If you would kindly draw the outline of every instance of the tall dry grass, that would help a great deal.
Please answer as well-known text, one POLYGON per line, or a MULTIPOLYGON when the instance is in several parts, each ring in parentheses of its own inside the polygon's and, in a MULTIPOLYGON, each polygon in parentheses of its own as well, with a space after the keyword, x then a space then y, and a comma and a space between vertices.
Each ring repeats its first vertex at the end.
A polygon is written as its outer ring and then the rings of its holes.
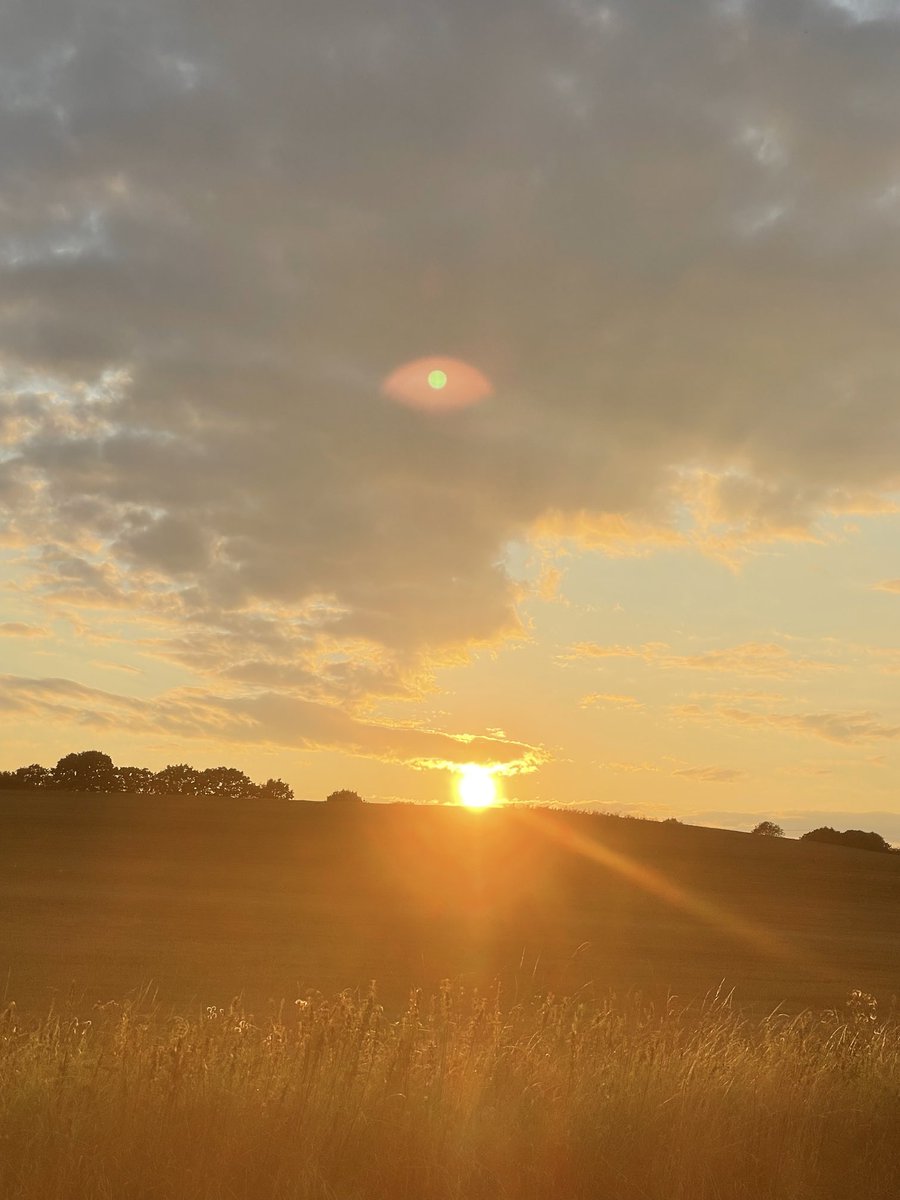
POLYGON ((243 1013, 239 1005, 208 1009, 196 1019, 165 1018, 146 998, 96 1007, 87 1021, 65 1010, 27 1021, 11 1005, 0 1019, 0 1195, 6 1200, 245 1200, 595 1200, 607 1197, 623 1200, 791 1200, 895 1197, 898 1193, 896 1153, 900 1136, 900 1030, 892 1019, 881 1019, 868 998, 856 993, 845 1010, 750 1021, 719 995, 694 1008, 671 1002, 663 1012, 638 1000, 537 997, 513 1004, 447 984, 438 995, 391 1019, 372 997, 310 998, 260 1017, 243 1013))

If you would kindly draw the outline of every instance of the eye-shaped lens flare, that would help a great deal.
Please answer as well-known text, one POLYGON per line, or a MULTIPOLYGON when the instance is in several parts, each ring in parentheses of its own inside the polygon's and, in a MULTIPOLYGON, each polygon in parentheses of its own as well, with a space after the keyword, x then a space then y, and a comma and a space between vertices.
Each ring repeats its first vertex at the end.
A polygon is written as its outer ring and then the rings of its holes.
POLYGON ((487 377, 475 367, 463 360, 434 356, 419 359, 403 364, 389 375, 382 386, 382 393, 396 403, 425 412, 443 412, 468 408, 489 397, 493 390, 487 377))

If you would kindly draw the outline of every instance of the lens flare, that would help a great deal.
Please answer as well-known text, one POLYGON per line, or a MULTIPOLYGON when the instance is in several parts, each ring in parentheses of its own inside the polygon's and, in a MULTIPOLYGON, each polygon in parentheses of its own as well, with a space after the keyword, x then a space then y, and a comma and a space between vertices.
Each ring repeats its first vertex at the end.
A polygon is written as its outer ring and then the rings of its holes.
POLYGON ((392 401, 403 406, 425 412, 446 412, 470 408, 492 395, 493 389, 488 379, 478 368, 462 360, 439 356, 431 356, 410 361, 396 368, 385 380, 381 392, 392 401))

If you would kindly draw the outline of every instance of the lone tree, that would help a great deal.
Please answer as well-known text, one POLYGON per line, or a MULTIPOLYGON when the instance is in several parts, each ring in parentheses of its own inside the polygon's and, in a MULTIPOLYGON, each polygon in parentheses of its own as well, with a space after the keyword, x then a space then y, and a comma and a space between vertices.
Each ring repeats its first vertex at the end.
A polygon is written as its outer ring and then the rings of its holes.
POLYGON ((359 804, 363 803, 362 797, 355 791, 344 789, 333 792, 327 796, 326 802, 340 804, 359 804))
POLYGON ((775 823, 769 820, 764 820, 755 826, 751 833, 759 836, 768 837, 784 837, 784 831, 782 827, 775 823))
POLYGON ((53 787, 74 792, 115 792, 119 789, 116 767, 109 755, 95 750, 88 750, 69 754, 60 759, 53 770, 53 787))

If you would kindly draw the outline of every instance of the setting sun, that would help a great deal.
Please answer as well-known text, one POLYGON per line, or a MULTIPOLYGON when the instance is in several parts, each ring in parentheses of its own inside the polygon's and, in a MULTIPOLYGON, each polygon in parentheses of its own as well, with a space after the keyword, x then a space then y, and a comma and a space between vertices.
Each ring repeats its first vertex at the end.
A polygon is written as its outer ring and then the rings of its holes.
POLYGON ((484 808, 492 806, 497 802, 498 794, 496 783, 491 769, 473 764, 461 767, 457 784, 457 789, 461 805, 472 808, 484 808))

